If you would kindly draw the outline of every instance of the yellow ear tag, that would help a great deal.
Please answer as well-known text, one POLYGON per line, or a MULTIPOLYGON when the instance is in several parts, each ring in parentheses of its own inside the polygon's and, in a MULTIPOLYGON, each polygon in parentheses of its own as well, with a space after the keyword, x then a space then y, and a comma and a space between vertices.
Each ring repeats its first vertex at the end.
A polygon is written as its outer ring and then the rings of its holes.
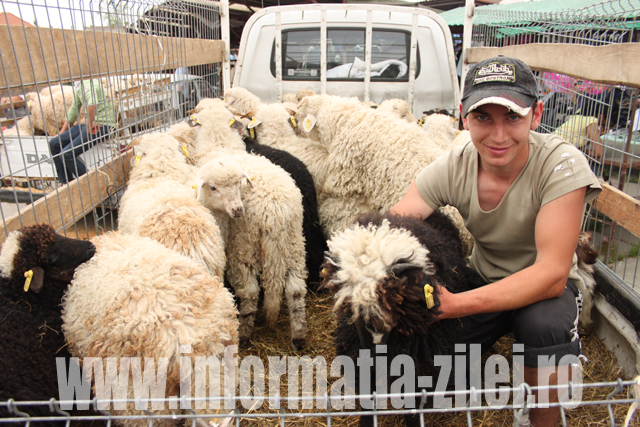
POLYGON ((308 118, 305 120, 304 127, 306 131, 310 131, 311 129, 311 120, 312 119, 308 118))
POLYGON ((182 145, 182 148, 186 157, 189 158, 190 156, 186 145, 182 145))
POLYGON ((433 296, 434 288, 428 284, 427 283, 424 287, 424 291, 427 307, 429 309, 430 309, 435 305, 433 296))
POLYGON ((456 137, 459 136, 460 132, 461 131, 456 131, 456 137))
POLYGON ((24 286, 24 292, 28 292, 33 275, 33 271, 31 270, 28 271, 24 273, 24 275, 26 278, 26 280, 24 286))
POLYGON ((195 191, 195 198, 197 201, 197 185, 195 184, 193 184, 192 187, 195 191))
POLYGON ((256 126, 255 121, 256 123, 256 118, 254 118, 256 117, 252 118, 250 123, 249 125, 253 127, 255 127, 256 126))
POLYGON ((236 120, 232 118, 229 122, 229 127, 230 127, 234 124, 236 120))
POLYGON ((422 127, 424 123, 424 119, 421 118, 420 120, 419 118, 418 125, 422 127))
POLYGON ((254 128, 250 128, 249 131, 250 131, 250 135, 252 139, 255 139, 255 132, 254 128))
POLYGON ((141 158, 141 155, 136 155, 134 163, 134 166, 139 166, 141 158))
POLYGON ((296 117, 289 117, 290 122, 293 128, 294 126, 294 129, 297 125, 295 118, 296 117))

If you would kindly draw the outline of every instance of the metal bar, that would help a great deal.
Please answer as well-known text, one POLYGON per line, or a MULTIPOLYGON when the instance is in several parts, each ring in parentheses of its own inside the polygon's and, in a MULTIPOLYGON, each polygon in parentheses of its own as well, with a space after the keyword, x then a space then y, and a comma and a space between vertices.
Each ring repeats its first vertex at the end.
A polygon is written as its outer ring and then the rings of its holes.
POLYGON ((322 95, 326 94, 327 74, 327 28, 326 13, 326 9, 322 9, 321 12, 320 45, 321 49, 320 65, 321 77, 320 75, 321 83, 321 93, 322 95))
POLYGON ((276 11, 275 18, 275 60, 276 82, 276 94, 277 102, 282 102, 282 59, 281 55, 282 51, 282 36, 281 13, 276 11))
POLYGON ((372 17, 373 11, 368 9, 367 14, 366 32, 365 39, 365 64, 364 87, 364 102, 370 102, 370 93, 371 71, 371 60, 372 38, 372 17))
POLYGON ((417 69, 417 32, 418 22, 419 16, 414 13, 412 17, 412 29, 410 43, 410 53, 409 72, 408 95, 408 103, 411 109, 415 116, 419 117, 423 113, 414 110, 414 104, 413 106, 415 87, 415 77, 417 69))

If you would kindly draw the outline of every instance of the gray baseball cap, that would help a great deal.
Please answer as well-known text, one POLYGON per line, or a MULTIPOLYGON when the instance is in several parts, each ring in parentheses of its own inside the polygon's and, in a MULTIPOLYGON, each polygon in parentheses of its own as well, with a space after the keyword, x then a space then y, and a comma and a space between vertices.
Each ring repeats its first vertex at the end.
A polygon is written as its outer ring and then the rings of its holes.
POLYGON ((529 67, 522 61, 518 59, 504 56, 498 56, 481 61, 473 66, 466 75, 464 91, 462 99, 462 114, 465 118, 469 112, 484 104, 498 104, 506 107, 518 114, 523 116, 527 114, 534 103, 538 98, 538 90, 535 78, 529 67))

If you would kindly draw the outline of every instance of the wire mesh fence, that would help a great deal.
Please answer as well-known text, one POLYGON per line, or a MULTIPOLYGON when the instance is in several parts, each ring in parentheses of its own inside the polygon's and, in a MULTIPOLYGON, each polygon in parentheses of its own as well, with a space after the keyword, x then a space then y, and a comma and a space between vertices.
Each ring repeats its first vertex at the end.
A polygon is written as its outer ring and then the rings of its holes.
POLYGON ((3 0, 0 18, 1 61, 0 86, 2 131, 0 197, 4 234, 24 222, 49 222, 59 229, 86 238, 113 227, 113 213, 128 172, 127 144, 134 138, 146 132, 165 129, 178 121, 203 98, 221 96, 220 59, 214 58, 204 41, 221 40, 220 15, 216 3, 196 0, 174 1, 63 0, 53 1, 3 0), (72 182, 83 176, 82 184, 72 182), (45 196, 45 202, 33 203, 45 196))
POLYGON ((395 424, 399 421, 393 416, 418 417, 419 426, 430 425, 430 417, 445 413, 462 415, 465 420, 454 425, 473 426, 478 414, 484 411, 508 412, 514 426, 528 426, 530 410, 537 408, 559 408, 562 426, 572 425, 568 420, 568 414, 581 408, 586 409, 601 407, 606 408, 606 421, 609 427, 635 425, 637 417, 634 410, 640 403, 637 381, 618 381, 588 384, 570 383, 563 386, 548 386, 530 387, 526 382, 517 387, 502 387, 441 392, 389 393, 348 395, 286 396, 275 395, 266 397, 257 395, 235 396, 160 398, 71 400, 67 401, 54 399, 44 402, 17 402, 12 399, 0 403, 0 412, 9 415, 0 419, 0 424, 23 424, 28 427, 31 423, 46 422, 100 422, 107 426, 129 424, 137 421, 149 426, 171 423, 190 423, 194 426, 243 425, 297 425, 306 421, 328 426, 352 422, 363 416, 372 417, 371 426, 395 424), (532 402, 533 393, 548 393, 552 389, 557 389, 561 401, 542 404, 532 402), (128 407, 142 409, 137 415, 110 409, 128 407), (597 390, 599 398, 588 400, 580 399, 590 391, 597 390), (66 412, 63 408, 86 408, 85 412, 66 412), (254 410, 268 400, 269 410, 254 410), (495 398, 498 394, 506 403, 497 404, 495 398), (172 408, 173 411, 151 410, 151 408, 172 408), (394 401, 404 403, 396 406, 386 403, 394 401), (30 411, 38 412, 38 416, 29 415, 30 411), (416 405, 405 405, 414 401, 416 405), (204 410, 194 411, 196 407, 204 410))
MULTIPOLYGON (((629 86, 613 85, 590 81, 579 76, 569 76, 551 72, 536 72, 544 110, 539 132, 557 134, 580 148, 588 159, 594 173, 608 183, 635 199, 640 197, 638 182, 640 171, 640 117, 638 111, 639 91, 634 87, 638 82, 629 82, 629 86)), ((576 44, 598 46, 626 42, 640 41, 640 2, 635 0, 612 0, 575 10, 541 11, 499 10, 491 7, 477 7, 473 25, 472 45, 498 47, 537 43, 564 43, 567 49, 576 44)), ((591 207, 582 227, 593 234, 593 243, 600 254, 600 259, 629 284, 638 290, 637 279, 640 239, 591 207)))

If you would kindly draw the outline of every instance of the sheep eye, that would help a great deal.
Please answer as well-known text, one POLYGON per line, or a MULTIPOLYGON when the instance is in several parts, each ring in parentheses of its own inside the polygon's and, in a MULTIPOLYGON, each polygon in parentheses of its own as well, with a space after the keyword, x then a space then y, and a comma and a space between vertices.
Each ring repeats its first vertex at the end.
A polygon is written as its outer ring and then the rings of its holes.
POLYGON ((216 187, 212 185, 209 185, 210 190, 212 191, 216 191, 216 187))

